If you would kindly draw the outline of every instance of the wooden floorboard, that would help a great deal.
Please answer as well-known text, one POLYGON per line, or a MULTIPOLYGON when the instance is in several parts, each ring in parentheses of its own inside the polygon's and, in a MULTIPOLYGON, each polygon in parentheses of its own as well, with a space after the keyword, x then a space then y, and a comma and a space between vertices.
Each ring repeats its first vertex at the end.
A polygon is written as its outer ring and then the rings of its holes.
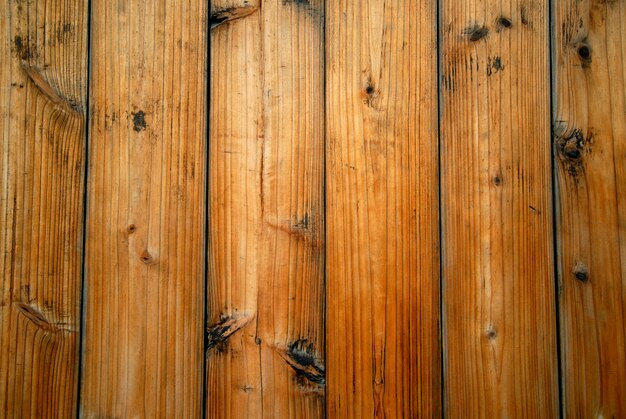
POLYGON ((436 2, 411 0, 326 1, 326 180, 327 248, 326 283, 327 413, 330 418, 410 417, 438 417, 441 413, 439 322, 439 279, 437 109, 436 2))
POLYGON ((85 331, 80 409, 82 417, 165 417, 200 417, 202 409, 204 286, 204 258, 207 97, 207 3, 187 0, 157 0, 148 2, 137 0, 92 0, 92 19, 90 99, 92 107, 90 126, 85 297, 85 331))
POLYGON ((124 418, 129 417, 240 418, 371 418, 626 417, 626 2, 618 0, 213 0, 206 2, 183 0, 7 0, 0 5, 0 418, 124 418))
POLYGON ((324 261, 323 148, 324 131, 323 4, 321 0, 301 1, 264 0, 255 2, 212 1, 211 9, 210 190, 209 265, 208 290, 207 417, 315 418, 324 417, 325 368, 324 363, 323 290, 324 261))
POLYGON ((592 0, 568 1, 555 3, 554 45, 555 99, 554 134, 555 163, 558 186, 557 229, 560 300, 563 406, 564 416, 574 418, 595 417, 616 418, 626 416, 626 353, 624 308, 626 301, 626 163, 626 8, 625 2, 592 0))
POLYGON ((550 129, 549 13, 548 2, 474 0, 466 2, 441 0, 441 72, 442 84, 441 159, 443 306, 445 413, 449 418, 538 417, 558 417, 556 318, 553 254, 553 219, 550 129))
POLYGON ((68 2, 57 0, 43 1, 8 1, 0 6, 0 354, 0 417, 70 418, 75 416, 78 384, 83 200, 86 101, 87 97, 87 1, 68 2))

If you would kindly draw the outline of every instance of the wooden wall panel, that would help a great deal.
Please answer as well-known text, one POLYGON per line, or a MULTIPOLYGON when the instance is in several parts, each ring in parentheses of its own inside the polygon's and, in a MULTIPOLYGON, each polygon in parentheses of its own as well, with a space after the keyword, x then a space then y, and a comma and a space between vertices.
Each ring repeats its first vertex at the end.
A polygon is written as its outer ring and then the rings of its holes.
POLYGON ((75 417, 78 381, 83 200, 87 74, 87 1, 68 2, 57 0, 45 1, 24 0, 3 2, 0 9, 0 276, 0 412, 4 417, 69 418, 75 417))
POLYGON ((554 133, 554 140, 558 186, 558 205, 557 220, 561 323, 563 403, 565 416, 574 418, 597 417, 626 417, 626 344, 625 340, 626 264, 626 3, 618 1, 585 0, 581 1, 560 0, 555 3, 555 38, 554 42, 556 87, 554 133))
POLYGON ((147 2, 136 0, 92 0, 91 99, 87 232, 86 297, 84 360, 82 375, 81 415, 85 417, 199 417, 202 410, 205 193, 206 153, 206 102, 208 9, 205 2, 185 0, 158 0, 147 2))
POLYGON ((210 194, 207 383, 207 416, 213 418, 271 418, 324 417, 323 247, 324 238, 323 175, 324 74, 323 63, 323 5, 322 0, 241 2, 215 0, 211 5, 210 194))
POLYGON ((327 258, 326 307, 327 335, 327 413, 330 418, 411 417, 438 417, 441 413, 440 349, 438 332, 439 312, 439 280, 437 111, 436 2, 427 0, 343 0, 326 2, 326 90, 327 258))
POLYGON ((447 417, 556 417, 558 412, 556 320, 553 249, 552 190, 550 141, 550 110, 548 2, 475 0, 467 2, 443 0, 441 4, 441 31, 442 123, 441 127, 444 362, 445 410, 447 417))

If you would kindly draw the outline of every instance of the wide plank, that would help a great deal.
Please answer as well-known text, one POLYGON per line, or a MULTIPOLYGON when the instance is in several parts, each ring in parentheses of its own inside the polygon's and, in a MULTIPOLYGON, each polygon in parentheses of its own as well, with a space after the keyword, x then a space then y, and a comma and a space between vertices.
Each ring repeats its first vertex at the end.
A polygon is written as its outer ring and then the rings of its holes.
POLYGON ((206 2, 186 0, 92 0, 92 21, 88 190, 84 359, 83 363, 80 412, 83 417, 150 418, 199 418, 202 412, 205 224, 207 61, 208 8, 206 2))
POLYGON ((443 286, 444 395, 446 416, 452 418, 538 417, 553 418, 558 416, 558 383, 553 233, 553 215, 550 134, 549 11, 548 1, 509 0, 498 2, 479 0, 465 1, 443 0, 441 4, 441 72, 442 82, 441 163, 443 286))
POLYGON ((87 1, 68 2, 59 0, 37 1, 4 1, 0 7, 0 329, 0 416, 11 418, 75 418, 78 382, 84 183, 85 126, 87 83, 87 1))
POLYGON ((439 333, 439 228, 437 116, 437 31, 436 2, 431 0, 344 0, 326 2, 326 232, 327 236, 326 301, 327 412, 329 418, 441 417, 441 371, 439 333))
POLYGON ((563 410, 567 418, 626 418, 626 356, 625 328, 626 282, 626 3, 622 1, 584 0, 563 0, 555 3, 554 43, 556 92, 555 99, 554 141, 558 189, 557 231, 560 302, 563 410))
POLYGON ((323 60, 323 4, 321 0, 299 1, 248 1, 214 0, 211 5, 211 52, 209 216, 209 268, 207 298, 208 313, 207 382, 207 418, 320 418, 324 416, 324 386, 323 269, 324 217, 323 194, 324 85, 323 60))

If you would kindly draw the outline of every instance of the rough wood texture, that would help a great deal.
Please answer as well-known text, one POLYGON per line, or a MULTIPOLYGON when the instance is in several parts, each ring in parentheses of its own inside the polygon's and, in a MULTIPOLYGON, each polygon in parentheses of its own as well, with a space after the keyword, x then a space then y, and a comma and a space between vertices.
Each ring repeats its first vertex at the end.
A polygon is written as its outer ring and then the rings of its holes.
POLYGON ((211 79, 209 277, 208 294, 207 418, 271 418, 324 417, 323 244, 323 106, 323 9, 321 0, 301 1, 274 0, 258 2, 213 1, 211 8, 211 79))
POLYGON ((563 404, 566 417, 579 418, 595 417, 612 418, 626 417, 626 356, 624 307, 626 303, 626 87, 626 3, 622 1, 584 0, 557 1, 555 12, 556 95, 555 102, 554 140, 558 185, 557 237, 559 258, 558 262, 561 305, 561 349, 563 368, 563 404))
POLYGON ((548 3, 510 0, 499 3, 481 0, 466 2, 443 0, 441 9, 442 53, 441 65, 443 114, 441 127, 444 354, 445 412, 448 417, 492 418, 497 417, 558 417, 558 403, 555 291, 553 268, 553 231, 551 188, 548 3))
POLYGON ((327 351, 327 407, 329 418, 405 417, 437 417, 441 414, 440 373, 440 348, 438 336, 439 304, 439 263, 437 165, 436 2, 427 0, 326 1, 327 83, 326 97, 327 133, 326 165, 327 185, 327 281, 326 285, 327 351))
POLYGON ((46 1, 23 0, 2 2, 0 8, 0 364, 0 415, 10 418, 28 417, 39 418, 74 417, 76 412, 79 338, 84 160, 85 141, 84 132, 87 77, 87 2, 46 1))
POLYGON ((206 3, 188 0, 92 0, 92 44, 91 111, 87 227, 86 303, 84 357, 82 376, 81 414, 85 417, 168 417, 199 417, 202 412, 204 259, 206 132, 206 85, 207 67, 206 40, 208 20, 206 3))

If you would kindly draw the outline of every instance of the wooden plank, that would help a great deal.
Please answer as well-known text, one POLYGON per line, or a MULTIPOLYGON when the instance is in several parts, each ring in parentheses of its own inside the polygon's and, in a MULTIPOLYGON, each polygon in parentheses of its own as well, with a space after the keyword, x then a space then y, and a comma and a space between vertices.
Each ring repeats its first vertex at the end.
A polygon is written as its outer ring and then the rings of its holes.
POLYGON ((390 417, 437 417, 441 415, 439 321, 439 280, 437 107, 436 2, 424 0, 347 0, 326 2, 327 77, 326 81, 327 135, 327 285, 327 409, 329 417, 348 418, 390 417))
POLYGON ((82 372, 81 415, 85 417, 200 417, 202 410, 203 352, 204 251, 206 147, 207 6, 205 2, 186 0, 92 0, 92 47, 91 108, 87 228, 86 301, 86 334, 84 346, 84 367, 82 372))
POLYGON ((210 192, 207 384, 207 417, 293 418, 298 417, 324 417, 323 247, 323 108, 323 4, 321 0, 299 1, 264 1, 258 2, 214 0, 211 7, 210 192))
POLYGON ((68 2, 57 0, 42 1, 5 1, 0 7, 0 192, 0 358, 0 410, 5 417, 70 418, 75 416, 78 383, 83 197, 87 71, 87 1, 68 2))
POLYGON ((441 127, 444 353, 445 412, 448 417, 558 417, 557 362, 551 191, 548 3, 517 0, 498 2, 479 0, 467 2, 444 0, 442 4, 442 123, 441 127))
POLYGON ((617 1, 583 0, 556 1, 555 12, 556 97, 554 136, 558 192, 557 233, 561 320, 561 350, 563 370, 563 409, 566 417, 626 417, 626 344, 625 340, 626 270, 626 168, 624 161, 626 152, 626 3, 617 1))

